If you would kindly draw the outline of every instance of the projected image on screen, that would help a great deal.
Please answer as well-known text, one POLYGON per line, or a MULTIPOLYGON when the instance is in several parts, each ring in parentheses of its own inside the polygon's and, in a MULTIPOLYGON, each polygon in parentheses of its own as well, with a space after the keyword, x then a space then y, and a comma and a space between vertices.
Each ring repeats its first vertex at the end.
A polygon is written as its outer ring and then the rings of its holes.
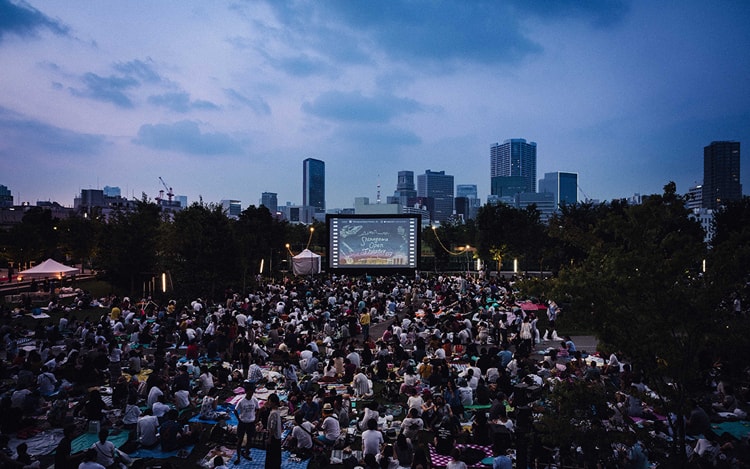
POLYGON ((418 243, 420 222, 418 216, 351 216, 328 215, 328 224, 330 237, 329 266, 334 269, 357 268, 417 268, 418 260, 418 243))

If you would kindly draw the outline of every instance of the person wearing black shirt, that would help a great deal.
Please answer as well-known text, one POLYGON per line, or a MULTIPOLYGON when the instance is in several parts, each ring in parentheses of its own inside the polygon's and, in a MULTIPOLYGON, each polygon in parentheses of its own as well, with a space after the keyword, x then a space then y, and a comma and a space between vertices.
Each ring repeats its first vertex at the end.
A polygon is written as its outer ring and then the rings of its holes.
POLYGON ((82 459, 82 455, 71 455, 72 450, 71 445, 73 440, 73 436, 75 432, 75 425, 72 424, 65 427, 63 431, 64 436, 56 448, 55 457, 55 463, 54 467, 57 469, 76 469, 82 459))

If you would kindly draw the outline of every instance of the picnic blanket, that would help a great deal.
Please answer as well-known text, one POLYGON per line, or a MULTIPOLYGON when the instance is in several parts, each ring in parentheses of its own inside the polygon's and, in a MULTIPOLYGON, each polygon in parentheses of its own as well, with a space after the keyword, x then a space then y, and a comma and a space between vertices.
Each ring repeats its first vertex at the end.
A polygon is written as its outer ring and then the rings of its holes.
MULTIPOLYGON (((219 404, 216 410, 219 412, 226 412, 229 418, 224 420, 228 426, 237 426, 238 422, 237 418, 234 412, 234 406, 224 403, 226 404, 219 404)), ((201 419, 199 414, 189 420, 189 422, 194 422, 212 425, 219 423, 219 420, 201 419)))
MULTIPOLYGON (((430 460, 433 467, 444 467, 452 460, 451 456, 438 454, 433 444, 429 444, 429 448, 430 460)), ((472 444, 457 444, 456 447, 461 449, 468 448, 476 449, 484 452, 488 458, 493 458, 492 447, 490 446, 483 446, 472 444)), ((480 460, 479 463, 467 467, 481 468, 485 467, 480 460)))
MULTIPOLYGON (((85 433, 71 441, 71 453, 75 453, 87 450, 93 446, 98 440, 98 435, 95 433, 85 433)), ((121 447, 128 440, 129 434, 129 430, 122 430, 116 434, 110 434, 107 439, 109 441, 113 443, 116 448, 121 447)))
MULTIPOLYGON (((251 448, 252 461, 242 458, 238 465, 235 458, 230 461, 225 461, 225 465, 230 469, 260 469, 265 467, 265 461, 266 451, 255 448, 251 448)), ((281 467, 285 469, 307 469, 310 460, 297 460, 292 453, 286 451, 282 451, 282 456, 281 467)))
POLYGON ((728 421, 710 425, 712 429, 717 435, 721 435, 724 433, 728 433, 738 440, 740 440, 750 433, 750 421, 728 421))
POLYGON ((191 453, 194 448, 194 445, 187 446, 183 448, 176 449, 172 451, 163 451, 161 448, 161 444, 159 444, 153 448, 148 448, 140 447, 134 451, 128 453, 128 456, 133 459, 143 459, 147 458, 158 459, 165 459, 178 456, 185 458, 191 453))
POLYGON ((201 467, 210 469, 214 468, 213 460, 218 456, 221 456, 224 462, 227 463, 235 457, 236 453, 236 449, 228 448, 224 446, 220 446, 211 449, 203 459, 199 463, 201 467))
POLYGON ((63 435, 62 429, 56 428, 52 428, 36 434, 26 439, 22 439, 17 437, 9 438, 8 447, 15 453, 17 446, 24 442, 28 447, 28 453, 33 456, 37 456, 49 454, 54 451, 59 443, 62 439, 63 435))

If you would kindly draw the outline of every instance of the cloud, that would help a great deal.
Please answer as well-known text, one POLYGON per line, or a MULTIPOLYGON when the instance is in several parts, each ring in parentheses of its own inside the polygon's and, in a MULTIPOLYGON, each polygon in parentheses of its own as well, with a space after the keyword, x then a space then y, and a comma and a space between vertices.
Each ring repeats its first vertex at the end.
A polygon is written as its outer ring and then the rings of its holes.
POLYGON ((151 83, 158 83, 163 81, 161 76, 155 71, 151 63, 149 63, 139 60, 133 60, 128 62, 121 62, 114 65, 115 70, 125 75, 137 78, 142 82, 151 83))
POLYGON ((140 145, 157 150, 166 150, 195 155, 237 154, 242 152, 242 148, 239 142, 227 134, 223 133, 202 133, 197 122, 184 120, 171 124, 145 124, 140 127, 137 138, 132 141, 140 145))
POLYGON ((133 103, 124 91, 141 85, 136 79, 129 77, 121 77, 115 76, 103 77, 93 73, 85 73, 82 78, 85 89, 79 89, 71 88, 71 93, 75 96, 90 98, 95 100, 112 103, 121 108, 133 108, 133 103))
POLYGON ((319 59, 312 58, 306 54, 303 54, 292 57, 288 57, 279 59, 268 57, 269 61, 275 68, 279 69, 292 76, 299 77, 307 77, 317 75, 329 74, 333 73, 333 68, 324 61, 319 59))
POLYGON ((346 1, 318 2, 321 12, 308 18, 300 18, 296 8, 285 7, 273 1, 278 20, 291 25, 304 21, 338 21, 360 36, 360 42, 371 42, 373 46, 391 57, 406 62, 434 62, 441 63, 447 60, 474 61, 483 63, 506 62, 516 62, 529 54, 539 53, 540 46, 522 34, 518 15, 511 15, 512 11, 500 2, 426 1, 353 2, 346 1))
POLYGON ((380 152, 388 148, 417 145, 423 142, 421 138, 412 131, 400 128, 389 126, 356 125, 341 130, 336 134, 341 138, 347 140, 361 147, 370 149, 377 148, 380 152))
POLYGON ((106 142, 104 136, 75 132, 57 127, 35 120, 24 117, 0 106, 0 132, 6 147, 10 148, 16 158, 21 154, 32 153, 32 150, 40 150, 49 156, 55 156, 61 153, 74 156, 98 153, 106 142), (13 148, 14 144, 18 144, 18 148, 13 148))
POLYGON ((416 112, 424 108, 417 101, 384 94, 372 97, 363 96, 360 91, 347 93, 336 91, 330 91, 321 95, 313 102, 304 102, 302 108, 305 112, 325 119, 341 121, 360 122, 377 122, 384 123, 399 115, 416 112))
POLYGON ((175 92, 159 95, 155 95, 148 98, 149 103, 158 106, 164 107, 176 112, 185 113, 191 110, 199 109, 200 110, 219 110, 218 106, 208 101, 201 100, 191 101, 189 93, 183 92, 175 92))
POLYGON ((318 41, 319 50, 338 60, 366 61, 363 45, 373 54, 381 52, 400 61, 411 63, 430 63, 445 67, 453 67, 452 62, 472 62, 484 64, 514 63, 541 52, 541 46, 525 32, 524 22, 531 18, 558 19, 580 19, 598 26, 606 26, 618 23, 628 11, 626 0, 541 0, 479 1, 449 0, 436 2, 429 0, 374 2, 355 2, 348 0, 317 2, 313 8, 305 2, 270 2, 277 19, 291 31, 300 31, 303 35, 315 31, 312 41, 318 41))
POLYGON ((39 29, 47 29, 58 35, 68 35, 68 27, 59 22, 48 17, 38 10, 25 3, 16 4, 12 3, 8 0, 0 0, 0 42, 6 34, 12 33, 21 36, 34 36, 39 29))
POLYGON ((251 98, 245 96, 233 89, 225 89, 224 91, 226 96, 232 101, 248 107, 254 111, 258 115, 271 115, 271 109, 267 102, 262 98, 258 96, 251 98))

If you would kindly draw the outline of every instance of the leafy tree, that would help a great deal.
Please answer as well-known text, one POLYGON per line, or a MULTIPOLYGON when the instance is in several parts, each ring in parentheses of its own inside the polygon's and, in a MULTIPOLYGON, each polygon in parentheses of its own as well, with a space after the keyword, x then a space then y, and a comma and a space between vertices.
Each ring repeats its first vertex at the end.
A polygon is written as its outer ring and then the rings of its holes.
POLYGON ((59 225, 60 239, 61 246, 67 256, 81 263, 82 267, 85 268, 87 261, 93 257, 96 251, 98 234, 102 228, 101 223, 98 219, 85 218, 80 216, 73 216, 61 221, 59 225))
POLYGON ((543 268, 544 260, 541 254, 544 243, 544 228, 540 220, 539 213, 535 206, 530 206, 524 209, 518 209, 502 204, 488 204, 480 208, 476 221, 478 254, 482 260, 503 262, 507 259, 518 258, 521 267, 525 270, 535 270, 543 268))
POLYGON ((564 205, 560 208, 560 212, 555 214, 550 220, 547 230, 548 238, 546 248, 549 264, 553 271, 557 272, 564 266, 576 264, 586 259, 590 248, 596 242, 596 234, 594 230, 597 223, 608 211, 609 207, 603 204, 596 205, 587 203, 564 205))
POLYGON ((269 272, 274 266, 270 265, 275 257, 280 263, 282 254, 285 258, 284 240, 285 236, 285 226, 273 218, 268 209, 264 206, 256 207, 251 205, 241 213, 234 227, 237 238, 243 283, 242 288, 244 293, 248 274, 259 273, 261 259, 265 259, 264 271, 269 272))
POLYGON ((62 260, 58 250, 58 244, 59 234, 57 229, 58 219, 53 217, 51 210, 38 207, 31 207, 24 215, 20 224, 14 225, 10 230, 8 251, 10 259, 19 264, 38 261, 56 257, 62 260))
POLYGON ((232 223, 220 205, 204 204, 196 203, 175 214, 173 222, 169 226, 165 238, 170 240, 169 245, 163 248, 164 259, 171 259, 167 266, 171 273, 175 290, 183 296, 196 295, 214 298, 218 292, 233 284, 240 276, 240 261, 238 243, 232 223))
POLYGON ((561 269, 554 294, 556 298, 567 298, 574 310, 588 315, 588 321, 605 347, 624 351, 652 389, 662 398, 661 406, 677 414, 677 424, 674 454, 684 455, 684 429, 682 423, 688 398, 702 391, 701 358, 703 352, 709 350, 722 326, 710 313, 718 301, 718 294, 700 273, 701 262, 706 254, 702 231, 699 224, 688 217, 683 198, 677 195, 673 182, 664 187, 664 194, 647 197, 641 205, 614 204, 593 227, 588 255, 581 261, 561 269))
POLYGON ((133 210, 121 210, 114 212, 103 226, 97 243, 99 247, 94 259, 95 266, 99 269, 104 271, 106 277, 115 285, 122 288, 126 288, 130 295, 140 295, 142 282, 151 278, 159 272, 157 265, 158 238, 162 217, 161 210, 158 205, 149 201, 145 195, 137 202, 133 210))
POLYGON ((727 288, 727 296, 733 294, 744 300, 749 299, 750 271, 750 197, 745 197, 739 201, 730 202, 715 212, 713 221, 714 235, 711 242, 712 248, 707 264, 707 271, 708 277, 717 284, 727 288))

